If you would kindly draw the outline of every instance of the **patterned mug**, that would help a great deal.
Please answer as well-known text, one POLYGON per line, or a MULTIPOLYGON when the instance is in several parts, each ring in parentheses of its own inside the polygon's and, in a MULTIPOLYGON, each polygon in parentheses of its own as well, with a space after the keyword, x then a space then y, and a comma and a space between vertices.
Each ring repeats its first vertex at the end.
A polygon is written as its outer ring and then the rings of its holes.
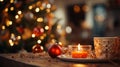
POLYGON ((119 58, 119 54, 118 56, 120 49, 119 50, 120 47, 119 43, 120 41, 119 42, 120 38, 119 40, 118 37, 94 37, 94 46, 96 58, 101 59, 115 59, 119 58))

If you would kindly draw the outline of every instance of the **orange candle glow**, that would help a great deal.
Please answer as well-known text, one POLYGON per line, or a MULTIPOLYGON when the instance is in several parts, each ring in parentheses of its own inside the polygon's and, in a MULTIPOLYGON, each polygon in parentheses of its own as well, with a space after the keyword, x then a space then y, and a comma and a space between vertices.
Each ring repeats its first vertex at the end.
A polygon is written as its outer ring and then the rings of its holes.
POLYGON ((78 50, 72 51, 72 58, 87 58, 88 54, 85 50, 84 52, 80 46, 80 44, 78 44, 78 50))

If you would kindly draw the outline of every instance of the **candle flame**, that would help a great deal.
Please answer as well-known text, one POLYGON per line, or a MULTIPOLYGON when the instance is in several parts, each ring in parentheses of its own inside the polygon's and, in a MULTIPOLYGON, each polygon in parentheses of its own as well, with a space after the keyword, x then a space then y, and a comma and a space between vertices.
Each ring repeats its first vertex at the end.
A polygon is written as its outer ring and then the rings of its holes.
POLYGON ((80 51, 80 44, 78 44, 78 51, 80 51))

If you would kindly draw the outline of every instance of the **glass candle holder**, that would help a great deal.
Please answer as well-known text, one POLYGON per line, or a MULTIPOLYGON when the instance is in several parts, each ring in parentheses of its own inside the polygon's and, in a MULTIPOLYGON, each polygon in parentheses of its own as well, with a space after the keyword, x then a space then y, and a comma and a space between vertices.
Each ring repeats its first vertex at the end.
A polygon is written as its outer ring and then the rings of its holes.
POLYGON ((117 57, 118 51, 118 46, 119 48, 117 41, 118 43, 118 38, 116 37, 94 37, 94 42, 95 52, 96 58, 101 59, 115 59, 117 57))
POLYGON ((72 58, 89 58, 91 53, 91 50, 92 46, 90 45, 70 45, 68 46, 70 54, 72 58))

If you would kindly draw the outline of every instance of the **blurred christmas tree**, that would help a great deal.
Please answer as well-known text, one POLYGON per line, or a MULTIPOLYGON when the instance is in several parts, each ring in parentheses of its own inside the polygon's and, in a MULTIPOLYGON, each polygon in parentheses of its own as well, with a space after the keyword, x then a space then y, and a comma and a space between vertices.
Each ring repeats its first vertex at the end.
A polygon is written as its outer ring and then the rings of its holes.
POLYGON ((20 50, 22 48, 26 49, 27 51, 31 51, 33 45, 38 44, 43 45, 41 46, 45 47, 45 45, 50 39, 54 38, 55 34, 53 36, 52 34, 56 26, 56 24, 53 24, 54 15, 53 12, 54 12, 56 8, 52 1, 44 0, 0 0, 0 52, 16 52, 20 50))

